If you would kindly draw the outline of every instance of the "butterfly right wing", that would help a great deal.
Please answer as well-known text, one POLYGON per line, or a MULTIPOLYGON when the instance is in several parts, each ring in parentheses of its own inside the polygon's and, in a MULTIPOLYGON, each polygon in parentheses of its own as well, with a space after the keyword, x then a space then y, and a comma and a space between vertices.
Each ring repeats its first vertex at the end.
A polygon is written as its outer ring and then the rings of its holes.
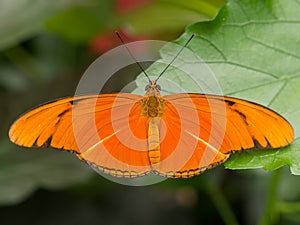
POLYGON ((291 143, 294 137, 293 129, 289 123, 281 116, 270 109, 252 102, 240 99, 215 95, 195 94, 176 94, 165 96, 165 111, 161 123, 161 162, 155 169, 157 174, 170 177, 190 177, 201 173, 226 161, 232 152, 250 149, 278 148, 286 146, 291 143))

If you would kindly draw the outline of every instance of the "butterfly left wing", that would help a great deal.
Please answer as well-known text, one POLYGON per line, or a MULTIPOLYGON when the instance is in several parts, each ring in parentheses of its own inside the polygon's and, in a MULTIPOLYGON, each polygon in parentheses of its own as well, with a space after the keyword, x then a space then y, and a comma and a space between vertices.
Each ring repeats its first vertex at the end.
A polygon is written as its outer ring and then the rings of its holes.
POLYGON ((122 177, 130 177, 141 176, 149 173, 150 169, 147 148, 147 120, 140 116, 140 100, 143 96, 121 93, 119 94, 108 94, 81 96, 56 100, 37 107, 22 115, 11 127, 9 132, 9 136, 12 142, 21 146, 30 147, 51 147, 74 152, 82 160, 99 170, 112 175, 122 177))
POLYGON ((161 162, 155 167, 156 173, 164 176, 173 177, 190 177, 201 173, 226 161, 231 152, 250 149, 277 148, 283 147, 292 142, 294 135, 292 127, 283 117, 271 110, 263 106, 247 101, 235 98, 211 95, 197 94, 175 94, 173 95, 164 96, 165 102, 165 110, 162 118, 162 136, 164 136, 161 142, 161 162))

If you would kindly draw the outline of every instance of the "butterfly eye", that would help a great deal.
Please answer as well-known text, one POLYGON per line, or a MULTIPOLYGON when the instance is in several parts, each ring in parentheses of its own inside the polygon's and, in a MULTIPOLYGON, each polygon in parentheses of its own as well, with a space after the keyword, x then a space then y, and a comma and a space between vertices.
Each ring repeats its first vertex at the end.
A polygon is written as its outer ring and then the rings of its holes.
POLYGON ((145 87, 145 91, 148 91, 150 89, 150 85, 146 85, 145 87))
POLYGON ((156 85, 156 90, 161 91, 161 89, 160 85, 156 85))

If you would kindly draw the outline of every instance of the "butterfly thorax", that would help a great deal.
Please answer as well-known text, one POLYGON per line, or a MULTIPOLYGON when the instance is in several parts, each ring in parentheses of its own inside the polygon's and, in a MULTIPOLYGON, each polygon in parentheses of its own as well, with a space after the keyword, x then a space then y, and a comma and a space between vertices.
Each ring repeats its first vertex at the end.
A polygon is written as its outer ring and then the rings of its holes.
POLYGON ((152 81, 145 87, 146 93, 143 99, 142 100, 142 111, 144 116, 148 118, 160 117, 163 115, 164 109, 164 101, 160 94, 160 86, 155 83, 157 82, 153 81, 152 81))

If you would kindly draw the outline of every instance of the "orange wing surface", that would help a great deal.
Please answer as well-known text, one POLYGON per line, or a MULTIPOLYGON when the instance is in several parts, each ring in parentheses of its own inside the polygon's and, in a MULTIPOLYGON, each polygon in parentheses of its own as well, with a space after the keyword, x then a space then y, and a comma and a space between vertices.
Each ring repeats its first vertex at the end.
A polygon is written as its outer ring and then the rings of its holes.
POLYGON ((255 103, 235 98, 221 96, 198 94, 175 94, 164 96, 166 103, 166 109, 162 119, 167 127, 167 131, 165 137, 161 142, 161 162, 156 169, 158 174, 175 177, 190 177, 201 173, 226 161, 232 152, 253 149, 278 148, 286 146, 292 142, 294 137, 293 129, 286 119, 275 112, 265 107, 255 103), (181 117, 177 115, 180 111, 181 117))
POLYGON ((20 146, 31 147, 51 147, 74 152, 79 158, 98 170, 110 175, 120 177, 133 177, 142 176, 152 171, 162 176, 177 178, 185 178, 197 175, 226 161, 231 153, 242 150, 284 147, 291 143, 294 137, 293 128, 284 118, 275 112, 263 106, 247 101, 235 98, 221 96, 200 94, 177 94, 161 97, 155 81, 150 83, 145 96, 123 93, 80 96, 56 100, 40 106, 22 115, 12 126, 9 132, 10 140, 20 146))
POLYGON ((74 152, 82 160, 104 172, 115 176, 126 177, 132 177, 144 175, 150 171, 150 167, 147 149, 147 122, 146 118, 141 117, 139 100, 142 96, 130 94, 110 94, 83 96, 61 99, 42 105, 22 115, 11 127, 9 133, 11 141, 21 146, 30 147, 51 147, 74 152), (130 115, 125 113, 130 111, 130 115), (129 148, 126 143, 130 143, 129 148), (130 127, 127 126, 129 121, 130 127), (125 143, 121 143, 122 139, 125 143))

